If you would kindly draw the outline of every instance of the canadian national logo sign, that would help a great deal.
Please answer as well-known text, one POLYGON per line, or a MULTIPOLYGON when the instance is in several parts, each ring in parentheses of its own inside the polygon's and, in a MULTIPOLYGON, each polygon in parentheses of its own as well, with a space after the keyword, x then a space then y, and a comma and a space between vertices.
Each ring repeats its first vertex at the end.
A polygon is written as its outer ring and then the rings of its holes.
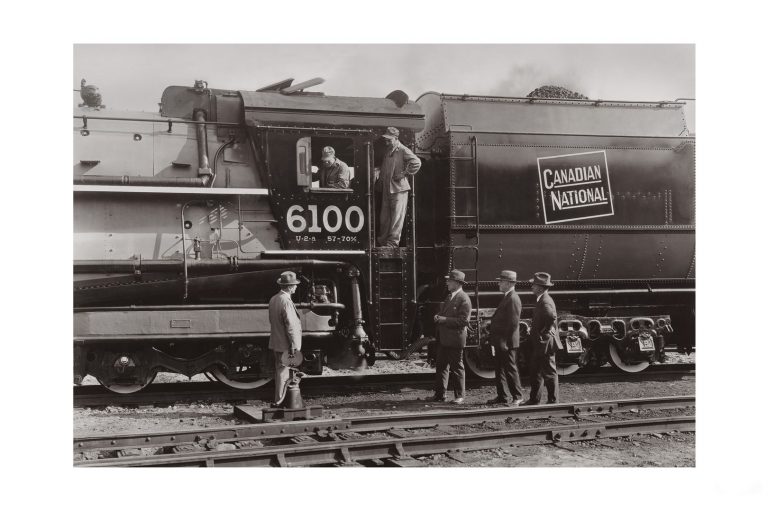
POLYGON ((538 169, 544 212, 545 224, 559 223, 614 215, 606 154, 605 150, 592 152, 537 158, 538 169))

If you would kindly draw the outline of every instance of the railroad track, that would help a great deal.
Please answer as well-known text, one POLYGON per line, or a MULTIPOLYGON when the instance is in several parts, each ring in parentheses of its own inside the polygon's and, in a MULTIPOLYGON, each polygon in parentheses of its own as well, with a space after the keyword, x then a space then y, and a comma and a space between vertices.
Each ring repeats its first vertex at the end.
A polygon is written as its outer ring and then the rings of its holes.
MULTIPOLYGON (((269 385, 253 390, 239 390, 227 387, 217 382, 179 382, 154 384, 136 393, 122 395, 113 393, 98 385, 74 386, 74 408, 114 406, 164 405, 178 403, 187 403, 199 401, 214 402, 241 402, 249 400, 271 401, 273 387, 269 385)), ((346 375, 342 376, 308 376, 301 381, 301 391, 304 396, 320 396, 339 393, 347 393, 380 386, 396 386, 430 387, 434 381, 434 372, 423 373, 346 375)), ((651 366, 643 372, 635 374, 620 373, 611 367, 601 367, 590 372, 578 373, 560 377, 561 382, 598 381, 606 380, 619 381, 639 381, 665 376, 686 376, 695 375, 695 364, 665 364, 651 366)), ((467 376, 467 384, 492 385, 491 381, 467 376)), ((523 376, 524 384, 527 377, 523 376)))
MULTIPOLYGON (((278 423, 263 423, 177 432, 129 434, 75 438, 73 442, 74 465, 79 467, 178 466, 304 466, 327 465, 385 465, 404 466, 420 464, 412 457, 458 450, 467 451, 545 443, 558 443, 674 431, 695 432, 695 418, 692 414, 667 415, 671 410, 692 413, 696 402, 694 396, 678 396, 519 407, 496 407, 461 410, 434 411, 427 413, 392 414, 278 423), (517 422, 542 424, 529 428, 508 428, 517 422), (667 409, 663 415, 653 414, 667 409), (474 431, 465 431, 474 425, 474 431)), ((240 414, 249 414, 248 408, 240 410, 240 414)))

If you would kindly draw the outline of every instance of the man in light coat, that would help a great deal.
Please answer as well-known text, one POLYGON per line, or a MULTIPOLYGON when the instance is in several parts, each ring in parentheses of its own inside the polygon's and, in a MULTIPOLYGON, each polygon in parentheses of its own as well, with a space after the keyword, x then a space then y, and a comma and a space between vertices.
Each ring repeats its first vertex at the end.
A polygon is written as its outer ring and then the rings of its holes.
POLYGON ((497 397, 489 401, 488 404, 504 404, 516 406, 522 403, 523 393, 517 363, 517 355, 520 342, 519 326, 522 308, 520 299, 515 291, 516 277, 516 272, 504 269, 498 279, 500 291, 504 294, 491 320, 489 339, 494 348, 496 365, 495 374, 497 397))
POLYGON ((382 162, 376 187, 382 191, 381 208, 377 246, 398 248, 406 214, 409 192, 411 188, 406 176, 416 174, 421 166, 421 161, 412 151, 398 141, 399 131, 393 127, 388 127, 383 136, 386 142, 385 155, 382 162))
POLYGON ((556 364, 556 351, 562 348, 562 344, 559 339, 556 326, 557 314, 554 302, 548 293, 548 289, 553 286, 550 274, 543 272, 536 272, 531 280, 532 288, 536 301, 529 340, 529 358, 531 389, 530 399, 521 405, 537 405, 541 400, 541 388, 543 383, 546 387, 548 396, 548 403, 556 403, 558 399, 558 389, 559 385, 556 364))
POLYGON ((466 344, 467 332, 472 306, 468 295, 463 291, 462 286, 465 282, 465 274, 457 270, 451 270, 449 275, 445 276, 449 294, 441 306, 438 314, 433 317, 437 326, 439 346, 437 355, 435 393, 431 400, 442 402, 446 401, 445 392, 453 375, 453 387, 455 398, 452 403, 459 404, 463 403, 465 392, 465 375, 463 363, 463 350, 466 344))
POLYGON ((299 283, 294 272, 288 271, 282 273, 277 282, 281 290, 270 299, 269 306, 270 336, 268 348, 273 351, 275 362, 275 401, 273 405, 277 405, 282 401, 286 386, 290 376, 290 367, 284 365, 282 359, 283 353, 287 352, 292 355, 301 350, 302 334, 301 321, 297 310, 291 298, 299 283))

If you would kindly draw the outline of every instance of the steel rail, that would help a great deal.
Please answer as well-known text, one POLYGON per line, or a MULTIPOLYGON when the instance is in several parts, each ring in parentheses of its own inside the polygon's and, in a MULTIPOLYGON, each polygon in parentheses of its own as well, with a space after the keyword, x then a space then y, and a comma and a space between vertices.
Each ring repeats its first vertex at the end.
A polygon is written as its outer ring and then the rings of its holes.
POLYGON ((131 449, 177 445, 202 440, 215 439, 219 442, 234 442, 246 440, 259 440, 291 437, 297 434, 317 433, 321 431, 372 432, 396 429, 433 427, 471 424, 518 419, 585 417, 604 414, 614 414, 643 409, 679 409, 695 406, 695 396, 671 396, 574 403, 553 404, 525 407, 491 407, 455 410, 444 410, 414 413, 387 414, 303 421, 264 423, 226 427, 216 427, 175 432, 147 432, 100 436, 87 436, 73 439, 73 452, 78 453, 99 450, 131 449))
MULTIPOLYGON (((227 387, 217 382, 179 382, 151 384, 137 393, 127 394, 118 394, 110 392, 99 385, 73 386, 74 408, 97 407, 111 405, 131 406, 136 405, 184 403, 195 401, 219 401, 232 402, 263 399, 268 400, 272 392, 272 387, 268 385, 254 390, 240 390, 227 387)), ((302 381, 301 389, 305 396, 332 394, 336 392, 353 390, 358 391, 373 386, 399 385, 404 386, 421 386, 431 384, 434 380, 434 372, 419 373, 376 374, 360 375, 328 376, 307 376, 302 381)), ((666 364, 651 366, 642 372, 631 374, 619 372, 611 367, 601 367, 592 372, 579 372, 558 378, 563 382, 598 381, 608 379, 619 381, 630 381, 645 380, 661 376, 695 376, 695 364, 666 364)), ((467 383, 491 386, 493 381, 476 377, 467 377, 467 383)), ((528 378, 524 375, 523 382, 528 378)))
POLYGON ((517 430, 505 430, 476 433, 432 435, 301 444, 288 446, 249 448, 238 450, 180 454, 116 459, 105 459, 75 463, 75 466, 120 467, 132 466, 136 467, 223 466, 259 466, 263 467, 286 466, 306 466, 332 464, 353 464, 357 462, 376 459, 395 459, 395 463, 415 456, 442 453, 452 450, 470 451, 496 448, 501 446, 580 441, 669 431, 688 432, 695 431, 695 416, 675 416, 657 418, 641 419, 517 430))

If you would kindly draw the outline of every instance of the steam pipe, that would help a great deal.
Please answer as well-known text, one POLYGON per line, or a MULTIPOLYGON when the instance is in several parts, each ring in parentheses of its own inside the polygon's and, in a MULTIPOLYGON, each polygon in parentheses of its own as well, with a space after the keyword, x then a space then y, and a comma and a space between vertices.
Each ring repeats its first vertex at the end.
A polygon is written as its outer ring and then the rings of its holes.
POLYGON ((198 173, 199 176, 206 176, 209 180, 213 172, 212 171, 209 164, 208 153, 208 145, 205 113, 203 110, 199 110, 195 113, 194 118, 198 123, 196 126, 197 139, 198 157, 199 164, 198 173))
MULTIPOLYGON (((203 273, 207 271, 234 271, 235 267, 239 271, 264 270, 274 270, 300 266, 334 268, 344 268, 350 265, 346 261, 330 261, 311 259, 252 259, 222 260, 202 259, 188 261, 186 266, 191 271, 203 273)), ((74 260, 74 274, 99 273, 133 273, 137 270, 143 272, 165 272, 169 273, 183 271, 184 260, 142 260, 127 259, 123 260, 74 260)))
POLYGON ((101 175, 82 175, 74 177, 74 185, 118 185, 151 186, 202 187, 207 186, 211 178, 210 174, 195 178, 185 177, 164 177, 119 175, 115 176, 101 175))
POLYGON ((351 267, 348 272, 348 276, 351 280, 352 309, 354 325, 351 338, 361 344, 359 349, 363 351, 360 355, 364 355, 364 348, 362 348, 362 344, 368 342, 368 337, 363 327, 364 322, 362 312, 362 307, 359 282, 360 271, 355 267, 351 267))

